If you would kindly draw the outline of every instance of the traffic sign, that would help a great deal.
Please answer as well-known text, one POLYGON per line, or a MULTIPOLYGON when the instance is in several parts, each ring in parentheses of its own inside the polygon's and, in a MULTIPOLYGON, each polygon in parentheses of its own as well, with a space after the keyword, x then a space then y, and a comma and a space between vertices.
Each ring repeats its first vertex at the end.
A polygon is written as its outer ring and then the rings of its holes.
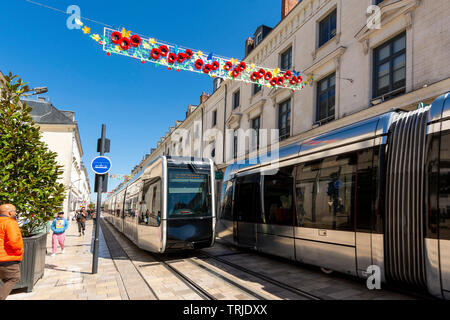
POLYGON ((111 160, 108 157, 104 156, 99 156, 95 158, 94 158, 91 163, 91 167, 94 172, 94 173, 99 174, 101 175, 106 174, 111 170, 112 164, 111 160))

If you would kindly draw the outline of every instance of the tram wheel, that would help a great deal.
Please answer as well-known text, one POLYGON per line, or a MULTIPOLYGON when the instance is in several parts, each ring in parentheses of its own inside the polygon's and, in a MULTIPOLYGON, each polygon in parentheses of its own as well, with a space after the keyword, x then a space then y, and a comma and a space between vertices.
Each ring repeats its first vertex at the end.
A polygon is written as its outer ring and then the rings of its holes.
POLYGON ((333 273, 333 270, 322 267, 320 268, 322 272, 326 274, 330 274, 333 273))

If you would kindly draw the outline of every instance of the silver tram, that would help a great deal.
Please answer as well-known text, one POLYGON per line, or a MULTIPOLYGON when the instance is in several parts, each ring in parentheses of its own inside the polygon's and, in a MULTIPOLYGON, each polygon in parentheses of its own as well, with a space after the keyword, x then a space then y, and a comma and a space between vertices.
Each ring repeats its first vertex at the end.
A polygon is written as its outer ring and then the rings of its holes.
POLYGON ((336 271, 364 278, 368 276, 369 266, 378 266, 382 282, 396 282, 425 289, 436 296, 450 300, 450 92, 435 100, 431 106, 410 112, 393 111, 279 149, 279 162, 251 159, 242 164, 232 164, 226 169, 223 182, 217 231, 219 237, 236 245, 321 267, 325 272, 336 271))
POLYGON ((152 162, 139 172, 135 177, 105 200, 103 210, 105 219, 115 226, 117 230, 124 234, 140 248, 157 253, 161 253, 186 249, 194 249, 208 247, 214 245, 216 220, 215 209, 215 187, 214 164, 210 159, 171 157, 162 156, 152 162))

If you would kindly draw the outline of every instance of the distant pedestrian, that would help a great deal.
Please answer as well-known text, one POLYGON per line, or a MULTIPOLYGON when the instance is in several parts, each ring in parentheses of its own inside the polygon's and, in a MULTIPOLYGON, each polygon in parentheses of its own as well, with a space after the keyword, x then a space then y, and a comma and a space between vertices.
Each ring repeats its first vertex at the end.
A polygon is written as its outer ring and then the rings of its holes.
POLYGON ((56 219, 52 222, 51 229, 53 231, 52 240, 52 255, 50 256, 55 256, 57 250, 58 242, 61 248, 63 254, 64 252, 65 232, 68 227, 68 222, 64 217, 64 212, 59 212, 56 219))
POLYGON ((0 287, 0 300, 5 300, 11 291, 20 280, 20 263, 22 260, 24 249, 23 241, 20 229, 15 219, 16 215, 16 209, 14 205, 10 204, 4 204, 0 206, 0 279, 4 282, 0 287))
POLYGON ((78 226, 79 236, 83 235, 85 234, 85 230, 86 214, 82 211, 80 209, 76 215, 76 219, 78 226))

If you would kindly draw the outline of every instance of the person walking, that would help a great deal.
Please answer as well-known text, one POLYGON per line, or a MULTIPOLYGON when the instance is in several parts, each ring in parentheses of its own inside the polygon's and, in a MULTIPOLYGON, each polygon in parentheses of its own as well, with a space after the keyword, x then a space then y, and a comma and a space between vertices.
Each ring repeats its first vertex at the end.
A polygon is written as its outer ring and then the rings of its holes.
POLYGON ((5 300, 15 286, 20 280, 20 263, 23 257, 24 249, 23 241, 20 229, 15 219, 16 215, 16 209, 14 205, 10 204, 4 204, 0 206, 0 279, 4 282, 0 287, 0 300, 5 300))
POLYGON ((61 248, 63 254, 64 252, 65 232, 68 227, 68 222, 64 217, 64 212, 59 212, 55 220, 52 222, 51 229, 53 231, 52 240, 52 255, 50 256, 55 256, 57 250, 58 242, 61 248))
POLYGON ((76 220, 78 225, 79 235, 80 236, 85 234, 85 229, 86 215, 83 211, 79 210, 76 216, 76 220))

